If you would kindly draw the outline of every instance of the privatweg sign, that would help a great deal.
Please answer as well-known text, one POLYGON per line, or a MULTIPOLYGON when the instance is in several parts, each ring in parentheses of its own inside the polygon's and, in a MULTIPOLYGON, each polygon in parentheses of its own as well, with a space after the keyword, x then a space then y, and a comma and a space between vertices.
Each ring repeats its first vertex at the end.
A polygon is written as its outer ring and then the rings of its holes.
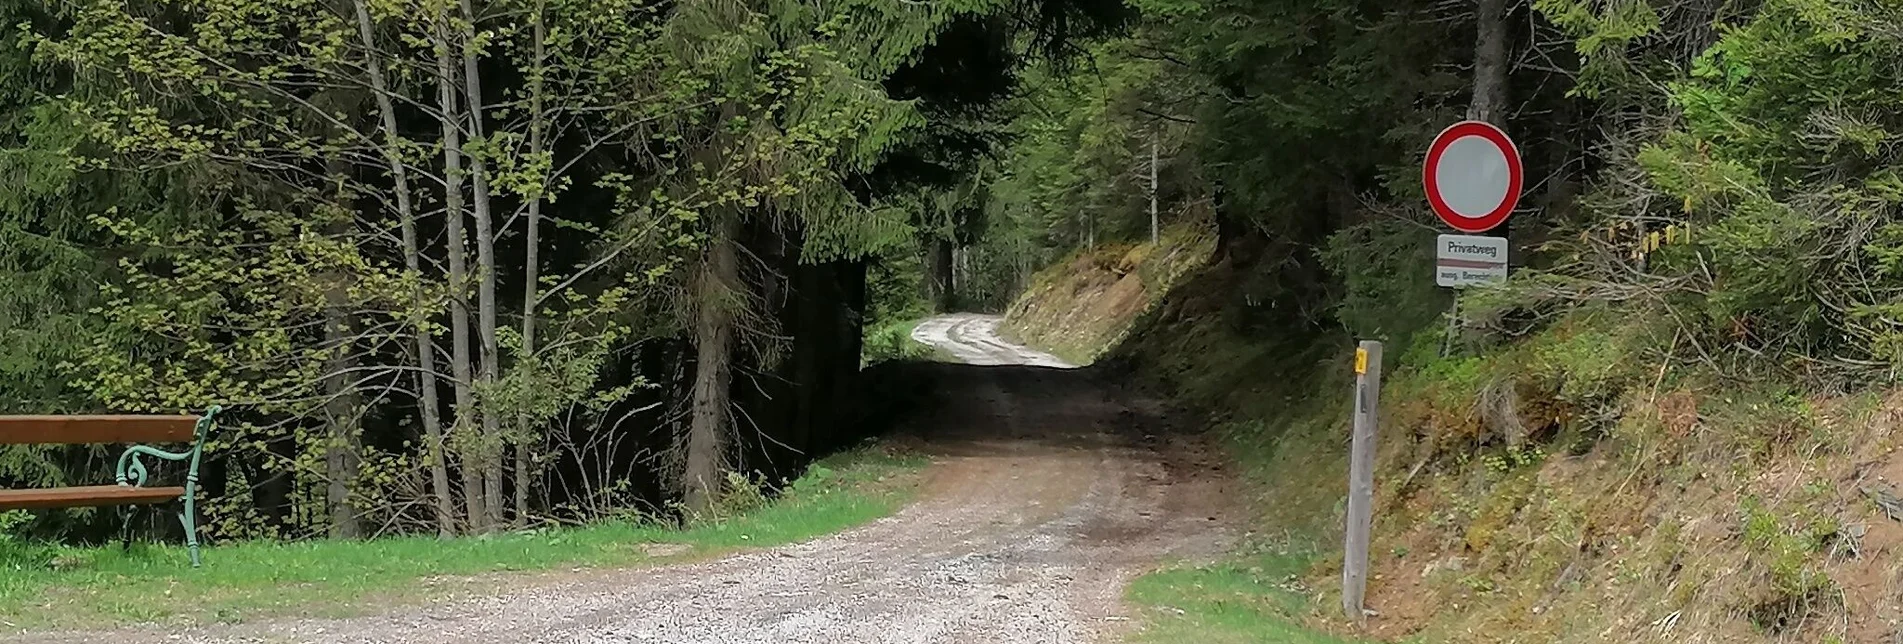
POLYGON ((1481 233, 1499 226, 1511 215, 1520 197, 1523 175, 1520 156, 1514 144, 1500 128, 1486 122, 1464 121, 1448 127, 1439 134, 1430 147, 1423 168, 1423 179, 1428 201, 1439 218, 1456 230, 1467 233, 1481 233))
POLYGON ((1505 280, 1508 273, 1508 247, 1506 238, 1465 235, 1441 234, 1436 241, 1436 285, 1444 287, 1462 288, 1469 286, 1497 283, 1505 280))

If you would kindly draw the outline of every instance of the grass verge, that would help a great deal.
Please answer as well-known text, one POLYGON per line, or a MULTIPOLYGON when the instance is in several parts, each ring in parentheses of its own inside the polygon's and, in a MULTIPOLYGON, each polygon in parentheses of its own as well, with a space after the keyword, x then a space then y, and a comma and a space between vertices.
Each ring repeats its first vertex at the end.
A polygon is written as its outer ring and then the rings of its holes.
POLYGON ((867 365, 890 361, 921 361, 958 362, 957 358, 944 350, 919 342, 913 338, 912 334, 916 327, 924 319, 909 319, 879 325, 866 330, 862 350, 862 363, 867 365))
POLYGON ((1146 629, 1131 639, 1137 642, 1195 642, 1210 644, 1274 642, 1280 644, 1352 644, 1349 640, 1303 628, 1301 623, 1310 606, 1301 579, 1311 565, 1312 555, 1284 549, 1268 550, 1216 564, 1159 571, 1134 580, 1128 592, 1129 598, 1146 609, 1146 629))
MULTIPOLYGON (((203 569, 191 570, 182 546, 144 545, 123 552, 118 546, 33 548, 38 565, 14 564, 0 578, 0 632, 71 628, 101 628, 148 621, 175 624, 229 623, 281 615, 329 617, 358 613, 376 607, 498 587, 496 574, 547 570, 620 567, 707 558, 741 549, 793 543, 862 524, 897 510, 914 494, 926 457, 874 445, 822 459, 774 501, 734 517, 681 529, 639 521, 610 522, 579 528, 542 530, 444 541, 425 537, 401 537, 369 541, 247 542, 208 548, 203 569)), ((0 541, 0 549, 32 547, 0 541)), ((0 561, 23 561, 17 557, 0 557, 0 561)))

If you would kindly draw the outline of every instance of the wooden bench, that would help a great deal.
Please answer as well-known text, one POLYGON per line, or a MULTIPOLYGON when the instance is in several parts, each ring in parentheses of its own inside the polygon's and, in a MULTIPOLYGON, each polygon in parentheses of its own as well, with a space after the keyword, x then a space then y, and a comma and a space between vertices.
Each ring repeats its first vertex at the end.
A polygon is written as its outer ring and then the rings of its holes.
POLYGON ((220 409, 214 406, 203 416, 0 416, 0 444, 131 444, 118 460, 115 477, 116 484, 42 489, 0 489, 0 510, 153 505, 182 499, 183 509, 180 515, 193 568, 200 565, 194 505, 202 447, 220 409), (147 487, 148 470, 141 458, 147 456, 170 461, 189 463, 184 487, 147 487), (168 452, 148 444, 192 444, 188 451, 168 452))

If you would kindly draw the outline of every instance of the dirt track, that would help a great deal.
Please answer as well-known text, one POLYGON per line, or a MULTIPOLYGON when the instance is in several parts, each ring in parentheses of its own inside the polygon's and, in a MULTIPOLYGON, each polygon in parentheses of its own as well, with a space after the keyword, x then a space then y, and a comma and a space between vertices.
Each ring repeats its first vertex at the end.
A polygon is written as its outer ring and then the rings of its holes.
POLYGON ((997 332, 1003 319, 997 316, 973 314, 951 314, 928 319, 917 325, 912 334, 914 340, 937 347, 967 364, 984 366, 1015 365, 1072 368, 1070 364, 1050 354, 1002 339, 997 332))
MULTIPOLYGON (((918 365, 905 367, 906 376, 930 379, 938 398, 894 440, 913 442, 935 457, 920 500, 897 514, 861 528, 798 545, 762 550, 707 563, 562 576, 497 595, 350 619, 286 621, 192 631, 173 642, 670 642, 831 642, 1062 643, 1112 640, 1130 628, 1133 612, 1121 603, 1122 587, 1133 577, 1167 559, 1213 555, 1228 541, 1222 507, 1234 494, 1227 477, 1214 472, 1198 443, 1164 436, 1156 408, 1127 400, 1089 371, 1025 366, 918 365)), ((996 318, 960 316, 927 321, 921 338, 966 359, 1056 361, 995 338, 996 318)), ((166 640, 162 634, 78 634, 68 641, 166 640)))

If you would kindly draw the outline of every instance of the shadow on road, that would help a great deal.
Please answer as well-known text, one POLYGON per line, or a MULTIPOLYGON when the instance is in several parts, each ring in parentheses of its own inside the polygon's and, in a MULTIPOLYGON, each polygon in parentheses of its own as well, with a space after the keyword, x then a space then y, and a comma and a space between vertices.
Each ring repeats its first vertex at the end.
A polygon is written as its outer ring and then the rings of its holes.
POLYGON ((1015 365, 989 366, 919 362, 881 364, 865 372, 874 407, 883 409, 892 439, 919 443, 929 453, 958 456, 977 456, 995 453, 1025 454, 1027 450, 1054 453, 1106 447, 1111 443, 1138 448, 1156 445, 1160 435, 1176 431, 1163 405, 1154 400, 1140 399, 1119 384, 1119 374, 1109 369, 1089 367, 1072 369, 1015 365))

